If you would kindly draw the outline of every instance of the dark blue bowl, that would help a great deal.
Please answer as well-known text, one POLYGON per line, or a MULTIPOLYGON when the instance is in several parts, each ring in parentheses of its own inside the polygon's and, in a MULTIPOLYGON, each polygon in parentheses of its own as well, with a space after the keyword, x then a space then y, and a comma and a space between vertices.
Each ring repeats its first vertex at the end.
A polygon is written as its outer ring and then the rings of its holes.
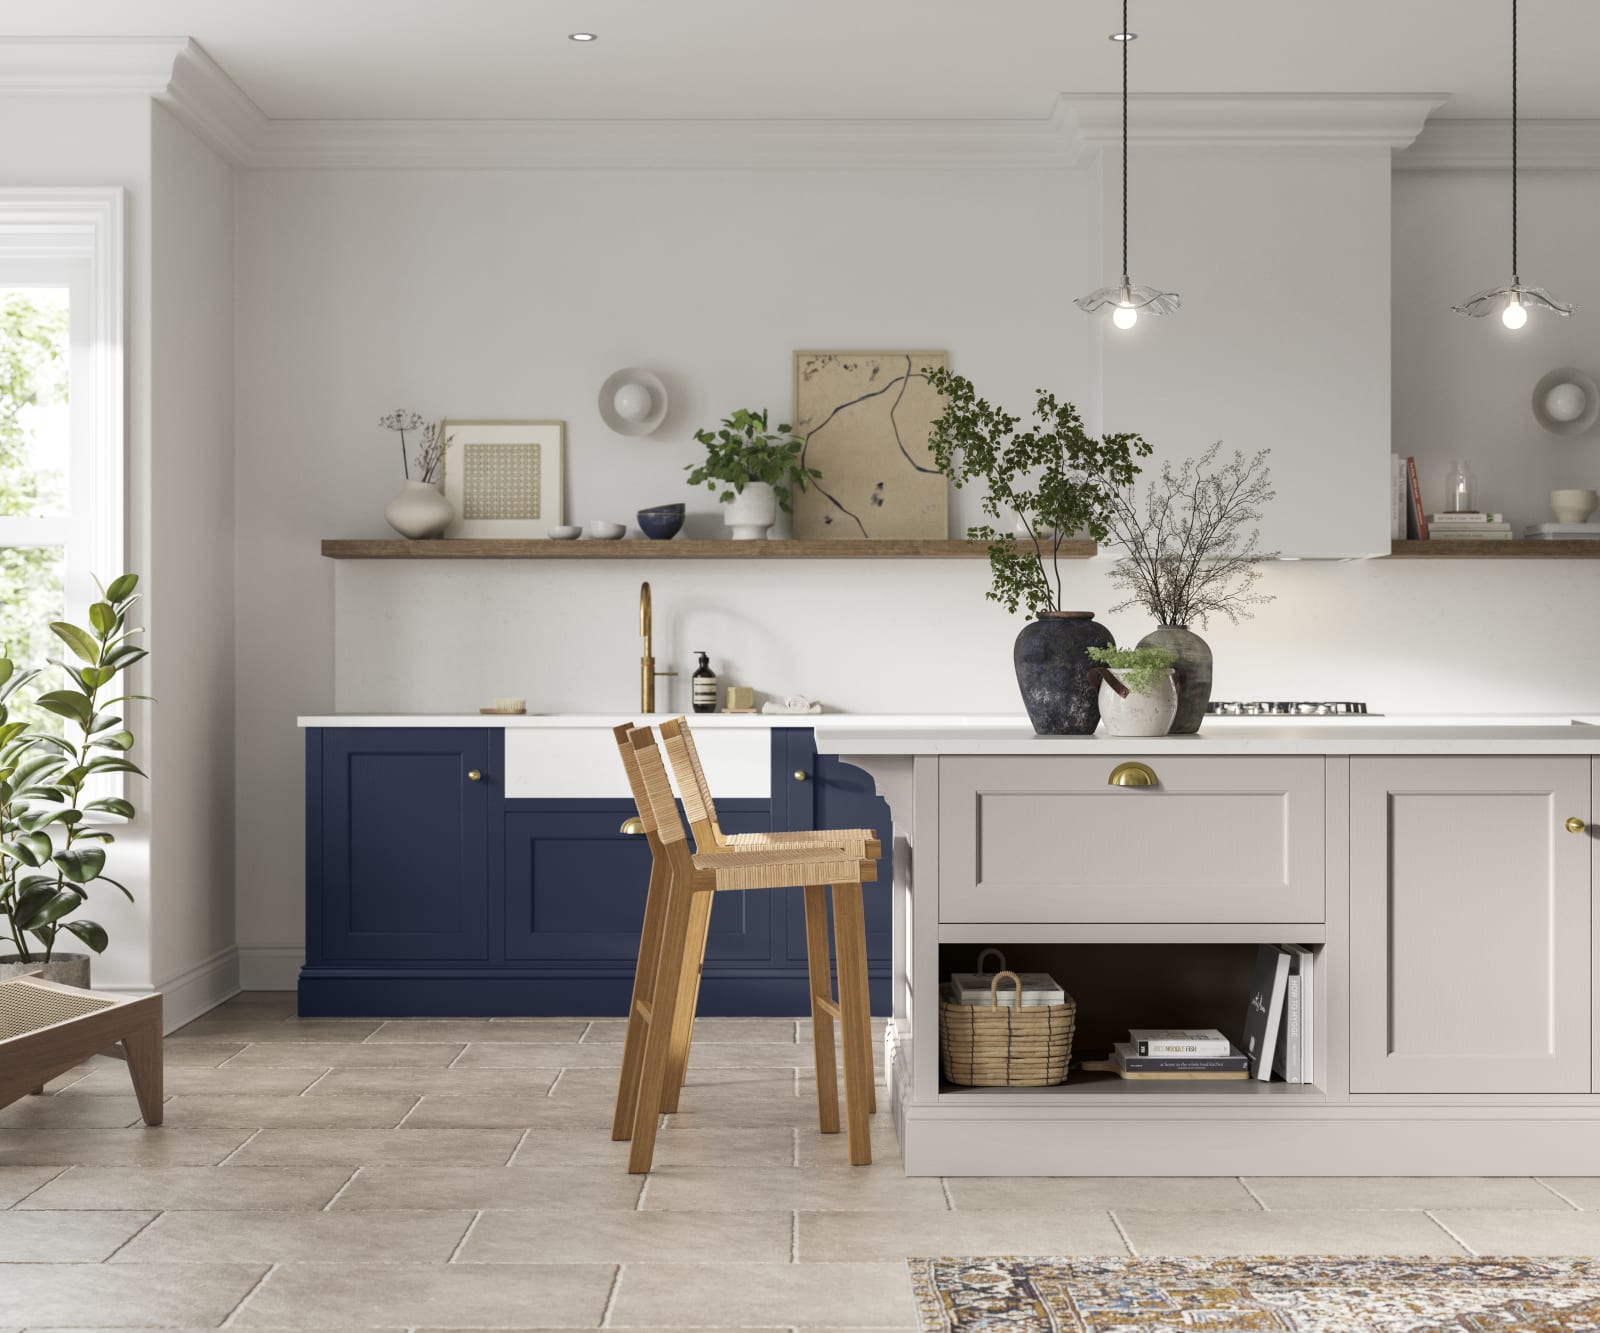
POLYGON ((683 502, 637 511, 637 524, 646 537, 658 540, 668 540, 674 537, 684 526, 686 506, 683 502))

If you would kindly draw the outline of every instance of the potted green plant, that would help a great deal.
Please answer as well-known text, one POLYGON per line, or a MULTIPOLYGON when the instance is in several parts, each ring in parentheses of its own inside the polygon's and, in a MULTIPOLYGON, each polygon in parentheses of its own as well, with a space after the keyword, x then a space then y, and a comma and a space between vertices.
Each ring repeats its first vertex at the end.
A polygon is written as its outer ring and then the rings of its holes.
POLYGON ((734 540, 764 539, 776 519, 778 508, 790 513, 792 491, 805 489, 809 480, 822 477, 819 470, 806 467, 800 458, 804 444, 787 423, 770 430, 768 412, 740 409, 724 419, 719 430, 699 429, 693 437, 706 448, 706 457, 701 463, 687 465, 689 484, 716 491, 721 486, 720 503, 729 506, 724 518, 734 540))
POLYGON ((1139 470, 1136 459, 1148 455, 1151 447, 1136 433, 1088 435, 1075 405, 1038 390, 1032 430, 1018 431, 1020 419, 978 397, 970 380, 938 368, 925 371, 931 384, 945 396, 945 408, 929 435, 936 466, 959 488, 976 479, 987 484, 981 508, 994 522, 968 528, 968 540, 988 542, 992 582, 988 597, 1015 613, 1024 606, 1033 619, 1019 632, 1014 648, 1014 663, 1025 707, 1038 734, 1091 734, 1099 723, 1097 695, 1085 649, 1114 643, 1111 632, 1094 620, 1092 612, 1064 609, 1060 554, 1062 542, 1081 532, 1098 542, 1106 537, 1114 498, 1131 485, 1139 470), (1014 517, 1014 527, 1006 531, 997 525, 1014 517))
POLYGON ((1175 654, 1161 647, 1143 645, 1131 648, 1089 647, 1087 657, 1097 665, 1090 672, 1097 683, 1099 708, 1108 735, 1154 737, 1169 733, 1178 709, 1180 673, 1175 654))
POLYGON ((1126 551, 1112 568, 1111 581, 1130 595, 1111 610, 1141 606, 1155 619, 1158 628, 1139 642, 1173 651, 1183 672, 1177 716, 1171 729, 1174 734, 1195 734, 1203 723, 1212 690, 1213 662, 1210 646, 1192 627, 1219 613, 1235 624, 1253 614, 1251 607, 1273 599, 1256 591, 1261 565, 1276 554, 1259 550, 1259 522, 1264 505, 1275 498, 1265 449, 1247 460, 1240 451, 1218 466, 1219 441, 1197 458, 1188 458, 1175 469, 1167 463, 1146 490, 1142 505, 1130 487, 1113 498, 1109 525, 1115 542, 1126 551))
POLYGON ((105 823, 133 818, 135 807, 121 796, 92 796, 88 789, 94 776, 111 773, 143 774, 127 756, 135 741, 115 708, 124 701, 148 696, 113 693, 117 677, 148 654, 130 640, 142 631, 127 624, 128 613, 138 600, 136 575, 124 574, 102 589, 102 599, 89 607, 89 629, 60 620, 49 627, 76 660, 51 659, 70 684, 36 695, 35 707, 64 719, 63 735, 11 718, 17 690, 41 676, 38 669, 20 671, 9 658, 0 657, 0 951, 0 977, 40 969, 50 979, 87 987, 90 957, 58 950, 63 931, 97 954, 107 948, 108 936, 101 924, 78 915, 93 885, 105 883, 132 897, 126 887, 105 873, 108 848, 116 839, 105 823))

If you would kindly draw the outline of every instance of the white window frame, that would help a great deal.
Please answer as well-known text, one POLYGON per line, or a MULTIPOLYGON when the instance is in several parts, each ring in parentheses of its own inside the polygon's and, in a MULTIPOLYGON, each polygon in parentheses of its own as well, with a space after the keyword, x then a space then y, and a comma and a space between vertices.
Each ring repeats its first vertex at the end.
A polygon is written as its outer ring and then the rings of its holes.
POLYGON ((96 595, 90 574, 109 579, 126 570, 125 484, 126 467, 124 191, 120 188, 0 188, 0 286, 8 270, 41 284, 71 288, 70 368, 72 403, 71 471, 69 477, 69 519, 0 518, 0 545, 62 545, 65 549, 64 583, 68 618, 79 618, 96 595))

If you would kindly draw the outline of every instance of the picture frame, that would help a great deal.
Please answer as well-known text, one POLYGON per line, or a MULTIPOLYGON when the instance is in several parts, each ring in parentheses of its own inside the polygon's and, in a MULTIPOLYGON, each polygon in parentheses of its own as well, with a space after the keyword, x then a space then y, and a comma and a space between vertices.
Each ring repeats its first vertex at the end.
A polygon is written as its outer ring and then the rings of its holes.
POLYGON ((449 443, 443 462, 443 493, 456 512, 445 538, 546 538, 551 528, 563 525, 564 421, 445 420, 440 429, 449 443))

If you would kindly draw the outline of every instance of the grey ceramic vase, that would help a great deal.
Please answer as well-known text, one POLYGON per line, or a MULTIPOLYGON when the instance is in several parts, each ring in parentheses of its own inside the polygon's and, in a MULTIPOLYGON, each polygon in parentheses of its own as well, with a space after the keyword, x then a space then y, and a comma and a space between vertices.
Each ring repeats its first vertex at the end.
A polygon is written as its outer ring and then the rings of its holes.
POLYGON ((1213 657, 1207 642, 1191 630, 1183 626, 1162 625, 1141 639, 1138 646, 1160 647, 1174 654, 1177 665, 1182 671, 1177 714, 1168 734, 1192 734, 1198 732, 1205 718, 1213 687, 1213 657))
POLYGON ((90 985, 90 960, 89 955, 57 953, 49 963, 34 961, 25 963, 14 954, 0 957, 0 983, 24 975, 36 975, 43 980, 88 989, 90 985))
POLYGON ((1089 675, 1094 664, 1087 655, 1087 648, 1112 646, 1115 641, 1109 630, 1094 620, 1092 612, 1045 612, 1022 628, 1014 645, 1014 665, 1026 710, 1037 735, 1092 735, 1099 723, 1098 682, 1089 675))

